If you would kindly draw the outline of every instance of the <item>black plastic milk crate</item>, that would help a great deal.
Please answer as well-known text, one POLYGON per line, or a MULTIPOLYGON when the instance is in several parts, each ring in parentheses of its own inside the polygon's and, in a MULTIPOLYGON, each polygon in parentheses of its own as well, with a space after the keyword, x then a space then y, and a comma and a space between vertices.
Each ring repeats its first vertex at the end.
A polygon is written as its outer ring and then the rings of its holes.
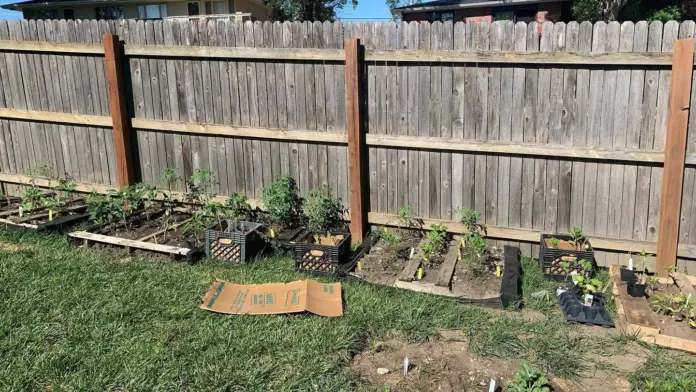
POLYGON ((326 274, 330 275, 338 273, 342 263, 345 263, 350 251, 350 243, 351 237, 350 233, 344 232, 335 232, 311 232, 304 239, 309 240, 315 235, 326 235, 337 236, 342 235, 344 237, 338 245, 325 245, 313 243, 309 243, 299 239, 295 244, 295 265, 297 270, 317 274, 326 274))
POLYGON ((542 234, 540 242, 540 251, 539 260, 543 273, 549 276, 555 280, 568 280, 569 276, 563 270, 561 263, 563 257, 575 257, 577 261, 584 259, 592 264, 592 269, 586 272, 581 268, 576 268, 576 271, 583 276, 590 276, 596 268, 594 255, 594 251, 588 239, 584 242, 590 247, 586 250, 567 250, 548 247, 546 244, 546 239, 555 238, 567 241, 571 240, 570 235, 556 234, 554 235, 542 234))
POLYGON ((206 255, 214 259, 229 261, 242 264, 247 262, 265 248, 265 241, 257 230, 263 226, 261 224, 242 221, 234 221, 226 220, 224 223, 225 227, 223 231, 217 230, 210 228, 205 231, 205 247, 206 255))

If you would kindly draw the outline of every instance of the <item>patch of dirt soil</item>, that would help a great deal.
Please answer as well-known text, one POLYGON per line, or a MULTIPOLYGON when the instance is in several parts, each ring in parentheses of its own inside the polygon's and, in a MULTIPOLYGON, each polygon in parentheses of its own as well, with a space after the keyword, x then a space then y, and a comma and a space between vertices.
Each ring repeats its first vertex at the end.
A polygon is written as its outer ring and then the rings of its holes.
POLYGON ((371 249, 370 253, 363 258, 361 274, 365 280, 378 284, 393 285, 397 277, 408 263, 411 252, 411 248, 417 248, 420 239, 414 238, 391 245, 381 241, 371 249))
POLYGON ((383 342, 378 352, 368 350, 355 357, 350 370, 368 388, 390 388, 390 391, 475 391, 488 392, 491 379, 496 379, 496 385, 505 385, 512 380, 520 364, 520 361, 509 361, 494 357, 482 357, 469 353, 467 340, 460 331, 442 331, 438 340, 421 343, 410 343, 395 338, 383 342), (403 365, 405 357, 409 358, 410 368, 408 374, 403 376, 403 365), (389 373, 381 375, 377 372, 378 367, 388 369, 389 373))
MULTIPOLYGON (((691 340, 696 340, 696 329, 690 327, 688 321, 683 320, 677 315, 670 315, 658 314, 653 310, 653 315, 659 326, 661 333, 671 336, 691 340)), ((656 292, 657 294, 670 295, 678 295, 682 293, 679 288, 672 284, 668 285, 661 284, 656 292)), ((649 296, 647 301, 650 301, 649 296)))
MULTIPOLYGON (((381 343, 378 350, 369 349, 354 357, 349 371, 360 381, 361 386, 368 388, 387 388, 391 391, 449 391, 488 392, 491 379, 496 380, 496 385, 506 387, 508 382, 512 381, 521 364, 521 360, 492 357, 482 357, 469 352, 467 340, 461 331, 442 330, 437 340, 420 343, 410 343, 400 338, 393 338, 381 343), (405 356, 409 359, 410 367, 407 375, 403 376, 403 364, 405 356), (378 374, 378 368, 387 368, 389 372, 383 375, 378 374)), ((552 379, 550 383, 556 392, 596 392, 600 391, 629 392, 631 388, 627 378, 644 363, 649 354, 649 350, 635 343, 620 345, 617 350, 601 353, 589 359, 587 371, 581 375, 580 380, 552 379)), ((617 335, 622 332, 617 329, 607 329, 594 326, 579 326, 578 334, 600 336, 617 335)), ((529 314, 535 318, 540 315, 529 314)))

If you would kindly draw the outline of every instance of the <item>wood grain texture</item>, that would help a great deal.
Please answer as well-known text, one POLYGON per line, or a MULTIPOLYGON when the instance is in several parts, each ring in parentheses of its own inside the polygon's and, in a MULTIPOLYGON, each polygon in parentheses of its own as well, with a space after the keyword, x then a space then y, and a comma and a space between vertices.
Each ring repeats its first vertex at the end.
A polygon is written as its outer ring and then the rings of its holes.
POLYGON ((684 157, 687 141, 687 130, 691 93, 691 82, 693 75, 694 39, 675 40, 669 102, 669 109, 665 147, 665 162, 662 180, 662 192, 658 238, 657 261, 657 270, 659 274, 666 274, 665 268, 676 264, 681 206, 681 200, 677 201, 673 197, 681 197, 684 175, 684 157))
POLYGON ((105 57, 106 71, 109 93, 110 108, 112 113, 113 135, 117 163, 119 186, 127 186, 135 183, 135 177, 133 163, 133 156, 130 142, 131 138, 130 124, 127 111, 125 89, 122 68, 122 48, 118 35, 103 35, 105 57))
POLYGON ((346 56, 346 68, 345 72, 346 88, 346 127, 348 138, 348 150, 349 158, 348 165, 350 184, 351 235, 353 243, 361 243, 366 232, 367 222, 367 211, 364 207, 365 191, 363 187, 366 182, 364 175, 366 170, 365 163, 365 154, 364 135, 361 124, 362 124, 360 103, 361 91, 360 82, 361 78, 360 39, 353 38, 344 40, 344 45, 346 56))

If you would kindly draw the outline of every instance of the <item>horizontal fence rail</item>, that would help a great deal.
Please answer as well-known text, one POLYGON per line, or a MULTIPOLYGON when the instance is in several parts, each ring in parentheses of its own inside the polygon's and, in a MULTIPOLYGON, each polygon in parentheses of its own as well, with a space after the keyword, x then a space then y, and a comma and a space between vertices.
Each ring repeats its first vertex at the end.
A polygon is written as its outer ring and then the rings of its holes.
MULTIPOLYGON (((559 53, 502 51, 496 52, 462 52, 450 50, 429 51, 419 50, 366 50, 365 61, 404 62, 480 63, 523 64, 589 65, 600 66, 669 66, 672 62, 672 55, 668 53, 613 53, 571 52, 559 53)), ((128 56, 171 57, 261 59, 269 60, 306 61, 344 61, 344 51, 336 49, 304 49, 300 51, 289 49, 209 47, 179 47, 148 45, 124 45, 124 54, 128 56)), ((103 46, 95 44, 68 44, 25 41, 8 41, 0 40, 0 50, 13 51, 85 54, 104 54, 103 46)))
MULTIPOLYGON (((525 155, 541 157, 554 157, 567 159, 600 160, 659 164, 664 162, 664 152, 654 151, 623 149, 610 149, 556 145, 549 149, 549 144, 538 144, 519 142, 487 141, 401 136, 393 136, 374 134, 366 134, 366 145, 370 146, 443 151, 475 152, 490 154, 515 155, 525 155)), ((266 139, 290 140, 342 144, 347 144, 347 136, 342 133, 320 133, 308 130, 287 130, 264 128, 238 127, 216 124, 191 123, 131 118, 131 124, 134 128, 168 132, 266 139)), ((67 113, 30 111, 0 108, 0 118, 15 119, 106 127, 112 127, 111 117, 106 116, 84 115, 67 113)), ((687 152, 685 156, 685 165, 696 165, 696 152, 687 152)))

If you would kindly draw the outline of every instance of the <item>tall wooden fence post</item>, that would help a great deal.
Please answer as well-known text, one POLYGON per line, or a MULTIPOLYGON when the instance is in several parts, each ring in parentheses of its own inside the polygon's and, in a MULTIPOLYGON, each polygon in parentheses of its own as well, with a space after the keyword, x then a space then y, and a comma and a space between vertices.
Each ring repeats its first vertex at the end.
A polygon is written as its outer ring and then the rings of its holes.
POLYGON ((687 131, 693 70, 695 39, 675 40, 673 58, 668 113, 668 119, 661 196, 660 214, 658 230, 657 257, 657 272, 662 275, 666 274, 666 267, 676 265, 678 245, 686 146, 687 146, 687 131))
POLYGON ((367 160, 365 137, 362 127, 361 101, 362 97, 361 74, 362 62, 360 48, 360 39, 348 38, 344 40, 345 58, 346 100, 347 130, 349 168, 351 233, 353 243, 360 243, 364 238, 367 222, 367 210, 365 206, 366 198, 365 194, 367 179, 365 175, 367 160))
POLYGON ((135 179, 131 146, 131 130, 126 102, 126 97, 122 66, 123 46, 119 39, 118 35, 106 34, 103 37, 106 72, 112 121, 113 123, 113 133, 115 152, 117 163, 119 186, 127 186, 135 183, 135 179))

